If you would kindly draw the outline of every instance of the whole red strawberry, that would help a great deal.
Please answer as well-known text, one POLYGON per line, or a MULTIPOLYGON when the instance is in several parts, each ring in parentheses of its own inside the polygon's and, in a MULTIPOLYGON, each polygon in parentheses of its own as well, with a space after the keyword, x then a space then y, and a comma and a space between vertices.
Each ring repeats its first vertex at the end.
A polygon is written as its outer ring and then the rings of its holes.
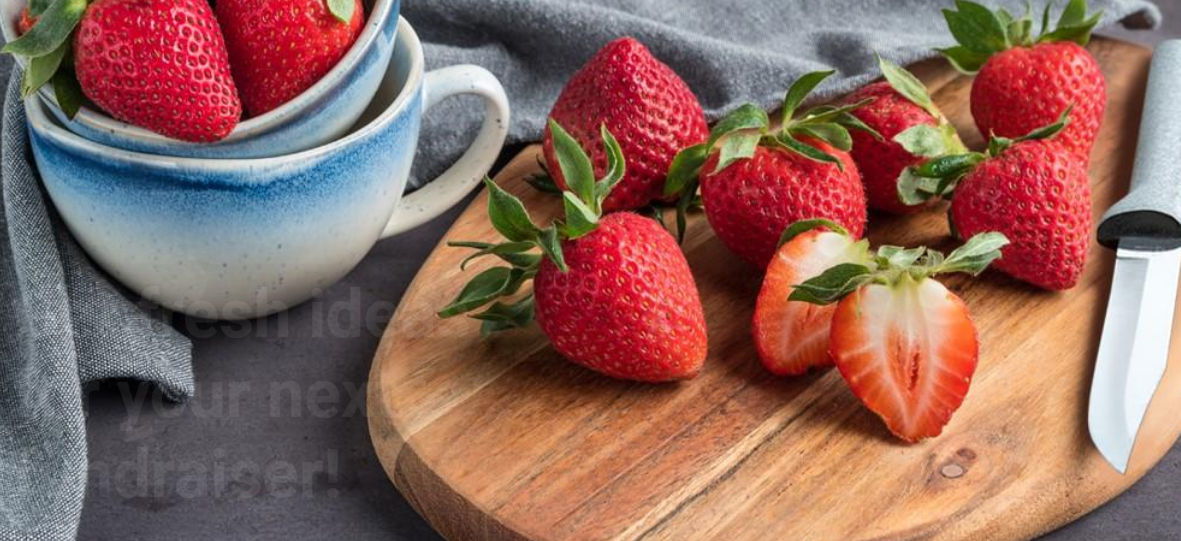
POLYGON ((871 256, 861 244, 863 263, 844 263, 835 266, 796 287, 788 302, 806 302, 826 306, 837 302, 829 324, 828 353, 852 391, 866 407, 881 417, 891 432, 904 441, 913 442, 939 435, 964 400, 977 365, 979 350, 977 332, 964 302, 932 276, 956 271, 977 275, 1001 254, 999 250, 1009 242, 1002 234, 991 232, 975 236, 947 256, 921 247, 912 249, 883 245, 871 256))
POLYGON ((1001 232, 1013 242, 996 263, 997 268, 1016 278, 1046 289, 1063 291, 1076 285, 1083 270, 1090 238, 1092 212, 1089 181, 1085 167, 1075 154, 1049 138, 1061 131, 1068 118, 1069 109, 1057 123, 1017 139, 993 138, 986 153, 971 153, 937 159, 912 171, 903 182, 906 191, 921 193, 940 183, 950 181, 947 186, 954 191, 949 217, 953 231, 965 238, 986 230, 1001 232))
POLYGON ((711 227, 727 247, 743 259, 760 268, 765 268, 776 250, 781 233, 792 223, 805 219, 826 218, 844 227, 853 238, 861 238, 867 215, 865 196, 857 167, 847 152, 852 144, 849 128, 876 133, 847 114, 865 103, 841 107, 821 106, 793 119, 794 111, 811 90, 833 72, 808 73, 793 84, 784 100, 782 129, 770 134, 767 114, 754 104, 744 105, 716 125, 707 142, 683 150, 670 169, 665 193, 694 194, 700 182, 702 204, 711 227))
POLYGON ((923 163, 930 158, 952 153, 961 153, 966 151, 954 128, 934 104, 921 81, 904 69, 879 57, 879 63, 886 80, 868 85, 851 94, 847 99, 848 103, 869 102, 849 113, 879 133, 881 138, 861 130, 852 132, 853 144, 850 154, 855 161, 865 187, 869 207, 891 213, 911 213, 922 209, 927 205, 907 205, 901 202, 898 193, 898 179, 903 170, 923 163), (900 138, 920 138, 926 143, 919 153, 912 153, 895 139, 900 138))
POLYGON ((1040 36, 1032 36, 1030 15, 1017 19, 1003 9, 993 12, 975 3, 959 0, 959 11, 944 10, 949 27, 960 45, 942 50, 957 68, 968 73, 977 73, 971 92, 971 110, 977 126, 984 136, 1018 137, 1053 122, 1066 109, 1073 106, 1073 119, 1070 125, 1058 138, 1058 142, 1087 162, 1102 121, 1106 104, 1105 80, 1096 60, 1084 47, 1102 14, 1087 17, 1085 0, 1070 0, 1054 29, 1048 28, 1050 4, 1046 6, 1040 36))
POLYGON ((234 77, 246 112, 252 116, 259 116, 284 104, 312 86, 331 70, 347 52, 360 33, 364 17, 361 0, 353 0, 338 12, 332 10, 336 3, 326 0, 217 0, 216 5, 217 17, 224 33, 234 77))
POLYGON ((691 271, 674 238, 655 220, 626 212, 602 216, 602 205, 625 171, 619 144, 605 127, 599 135, 608 151, 607 176, 596 182, 590 172, 590 161, 577 142, 555 122, 550 121, 558 162, 570 184, 565 196, 566 220, 542 230, 533 224, 520 201, 486 179, 489 196, 489 216, 494 226, 509 241, 501 244, 461 242, 452 245, 478 249, 475 257, 493 254, 509 263, 509 267, 492 267, 474 278, 451 304, 438 314, 447 318, 493 303, 489 308, 471 317, 483 320, 484 333, 528 325, 534 317, 557 351, 573 362, 615 378, 649 382, 681 380, 696 376, 705 361, 707 341, 703 310, 691 271), (534 291, 507 305, 495 299, 517 294, 525 281, 533 277, 534 291), (544 256, 531 252, 538 247, 544 256))
MULTIPOLYGON (((22 81, 22 92, 26 97, 52 80, 57 103, 70 119, 81 105, 81 93, 114 118, 170 137, 195 142, 209 142, 222 139, 234 129, 242 111, 230 69, 222 34, 206 0, 94 0, 83 10, 52 11, 53 23, 32 25, 22 37, 6 45, 3 51, 27 57, 30 66, 22 81), (73 65, 66 63, 71 45, 73 65)), ((47 13, 35 12, 31 3, 29 12, 21 18, 33 22, 47 13)))
POLYGON ((212 11, 204 0, 97 0, 89 6, 78 28, 74 46, 75 70, 84 95, 113 117, 167 136, 187 141, 208 142, 225 138, 237 124, 241 109, 230 71, 224 43, 212 11))
MULTIPOLYGON (((625 37, 608 43, 568 81, 549 115, 568 130, 590 156, 597 176, 604 173, 607 161, 599 134, 600 126, 605 126, 617 136, 622 151, 628 158, 628 170, 624 178, 603 204, 605 211, 638 209, 661 197, 665 176, 674 157, 681 149, 705 141, 708 127, 701 107, 695 95, 673 70, 655 58, 646 47, 633 38, 625 37)), ((563 172, 557 165, 552 132, 547 128, 544 133, 543 146, 550 172, 559 187, 567 187, 563 172)))
POLYGON ((604 216, 594 231, 580 238, 563 242, 563 253, 568 269, 562 272, 552 260, 543 260, 534 282, 537 322, 559 353, 577 363, 615 378, 655 382, 691 378, 697 374, 705 360, 706 344, 704 316, 690 269, 674 238, 656 220, 627 212, 604 216))

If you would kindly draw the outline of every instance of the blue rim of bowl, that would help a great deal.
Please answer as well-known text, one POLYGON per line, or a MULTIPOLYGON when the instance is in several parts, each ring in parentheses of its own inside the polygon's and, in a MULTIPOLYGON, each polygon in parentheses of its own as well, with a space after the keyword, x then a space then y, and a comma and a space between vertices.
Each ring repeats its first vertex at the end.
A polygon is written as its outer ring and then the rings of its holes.
MULTIPOLYGON (((369 50, 390 16, 393 7, 400 0, 375 0, 374 8, 365 20, 365 28, 344 57, 323 77, 314 85, 283 105, 262 115, 241 121, 227 137, 211 144, 215 145, 239 141, 253 137, 294 114, 298 114, 297 106, 307 102, 315 102, 357 69, 360 60, 369 50)), ((84 106, 74 118, 73 122, 82 122, 95 129, 144 142, 159 145, 191 146, 204 144, 184 141, 172 138, 117 120, 102 112, 84 106)), ((47 101, 46 105, 58 107, 56 101, 48 87, 42 87, 38 93, 41 99, 47 101)), ((15 29, 14 21, 1 21, 6 34, 11 35, 15 29)))
MULTIPOLYGON (((56 144, 92 155, 102 155, 104 160, 126 165, 168 170, 174 172, 215 172, 240 173, 251 168, 268 168, 273 171, 292 166, 303 161, 321 158, 369 136, 398 117, 406 108, 423 84, 425 62, 421 42, 410 24, 399 16, 395 46, 406 46, 411 61, 405 82, 392 103, 375 118, 364 126, 333 142, 296 153, 273 157, 220 159, 173 157, 122 150, 92 142, 59 125, 46 108, 50 106, 38 99, 30 98, 26 102, 29 124, 40 136, 53 140, 56 144)), ((252 175, 245 175, 244 180, 219 184, 234 184, 263 185, 283 180, 278 176, 271 176, 270 180, 259 179, 252 175)), ((207 183, 207 179, 196 182, 177 176, 178 182, 207 183)))

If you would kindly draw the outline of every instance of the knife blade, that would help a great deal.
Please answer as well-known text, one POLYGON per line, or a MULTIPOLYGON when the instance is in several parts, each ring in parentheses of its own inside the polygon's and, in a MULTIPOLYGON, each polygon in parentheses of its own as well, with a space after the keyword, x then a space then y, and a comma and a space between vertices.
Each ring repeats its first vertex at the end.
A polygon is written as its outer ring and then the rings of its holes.
POLYGON ((1181 249, 1155 251, 1151 249, 1152 240, 1129 237, 1121 240, 1117 252, 1112 285, 1092 386, 1088 422, 1094 444, 1111 465, 1121 473, 1125 474, 1139 426, 1166 368, 1179 275, 1181 271, 1181 249))
POLYGON ((1172 40, 1159 45, 1153 55, 1129 193, 1106 212, 1096 233, 1099 243, 1117 251, 1112 282, 1092 383, 1088 414, 1088 430, 1098 451, 1120 474, 1126 473, 1139 428, 1167 366, 1181 263, 1181 161, 1175 157, 1181 146, 1181 101, 1171 96, 1181 84, 1181 40, 1172 40))

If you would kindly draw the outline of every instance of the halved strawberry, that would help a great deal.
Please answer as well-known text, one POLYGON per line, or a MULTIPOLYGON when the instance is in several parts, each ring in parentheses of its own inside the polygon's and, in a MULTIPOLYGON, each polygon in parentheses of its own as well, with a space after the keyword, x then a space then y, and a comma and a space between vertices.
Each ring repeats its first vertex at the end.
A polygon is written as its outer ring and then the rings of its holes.
POLYGON ((939 435, 964 399, 977 364, 978 348, 976 332, 964 302, 935 280, 904 279, 892 286, 874 284, 862 288, 840 302, 834 312, 830 346, 833 359, 852 390, 865 405, 884 420, 891 432, 908 442, 939 435))
POLYGON ((829 339, 829 354, 853 392, 865 406, 882 418, 891 432, 908 443, 939 435, 964 400, 977 364, 978 350, 977 334, 964 301, 930 276, 950 272, 977 274, 1000 255, 1000 248, 1009 242, 1001 233, 980 233, 947 257, 926 248, 905 249, 891 246, 880 247, 869 266, 851 263, 837 265, 797 287, 790 298, 823 304, 840 300, 833 314, 829 339))
POLYGON ((825 367, 833 365, 828 354, 829 329, 835 305, 821 306, 805 302, 787 300, 796 285, 819 275, 825 270, 839 263, 865 262, 867 251, 866 241, 858 241, 850 237, 844 228, 828 220, 805 220, 792 225, 784 234, 781 245, 769 264, 757 301, 752 324, 752 334, 761 361, 768 370, 777 375, 800 375, 815 367, 825 367))

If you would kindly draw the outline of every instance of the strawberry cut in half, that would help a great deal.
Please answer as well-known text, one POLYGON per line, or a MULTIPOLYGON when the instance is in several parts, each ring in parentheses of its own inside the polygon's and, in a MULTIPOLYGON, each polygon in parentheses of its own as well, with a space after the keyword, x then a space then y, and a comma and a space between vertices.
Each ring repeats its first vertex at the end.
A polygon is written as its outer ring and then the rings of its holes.
POLYGON ((768 267, 757 301, 752 324, 752 335, 761 361, 770 372, 782 376, 803 374, 813 367, 827 367, 832 365, 828 352, 830 325, 835 305, 822 306, 788 299, 795 285, 817 276, 830 267, 842 263, 866 263, 867 240, 857 241, 849 236, 844 228, 828 220, 817 219, 798 222, 785 231, 781 245, 768 267))
POLYGON ((1001 255, 1000 249, 1009 242, 1003 234, 990 232, 976 236, 945 258, 942 253, 924 248, 879 247, 870 264, 841 263, 797 287, 789 298, 826 305, 836 302, 829 333, 829 355, 852 391, 865 406, 879 416, 894 435, 910 443, 939 435, 963 402, 976 369, 979 350, 977 332, 964 302, 931 276, 952 272, 979 273, 1001 255))

